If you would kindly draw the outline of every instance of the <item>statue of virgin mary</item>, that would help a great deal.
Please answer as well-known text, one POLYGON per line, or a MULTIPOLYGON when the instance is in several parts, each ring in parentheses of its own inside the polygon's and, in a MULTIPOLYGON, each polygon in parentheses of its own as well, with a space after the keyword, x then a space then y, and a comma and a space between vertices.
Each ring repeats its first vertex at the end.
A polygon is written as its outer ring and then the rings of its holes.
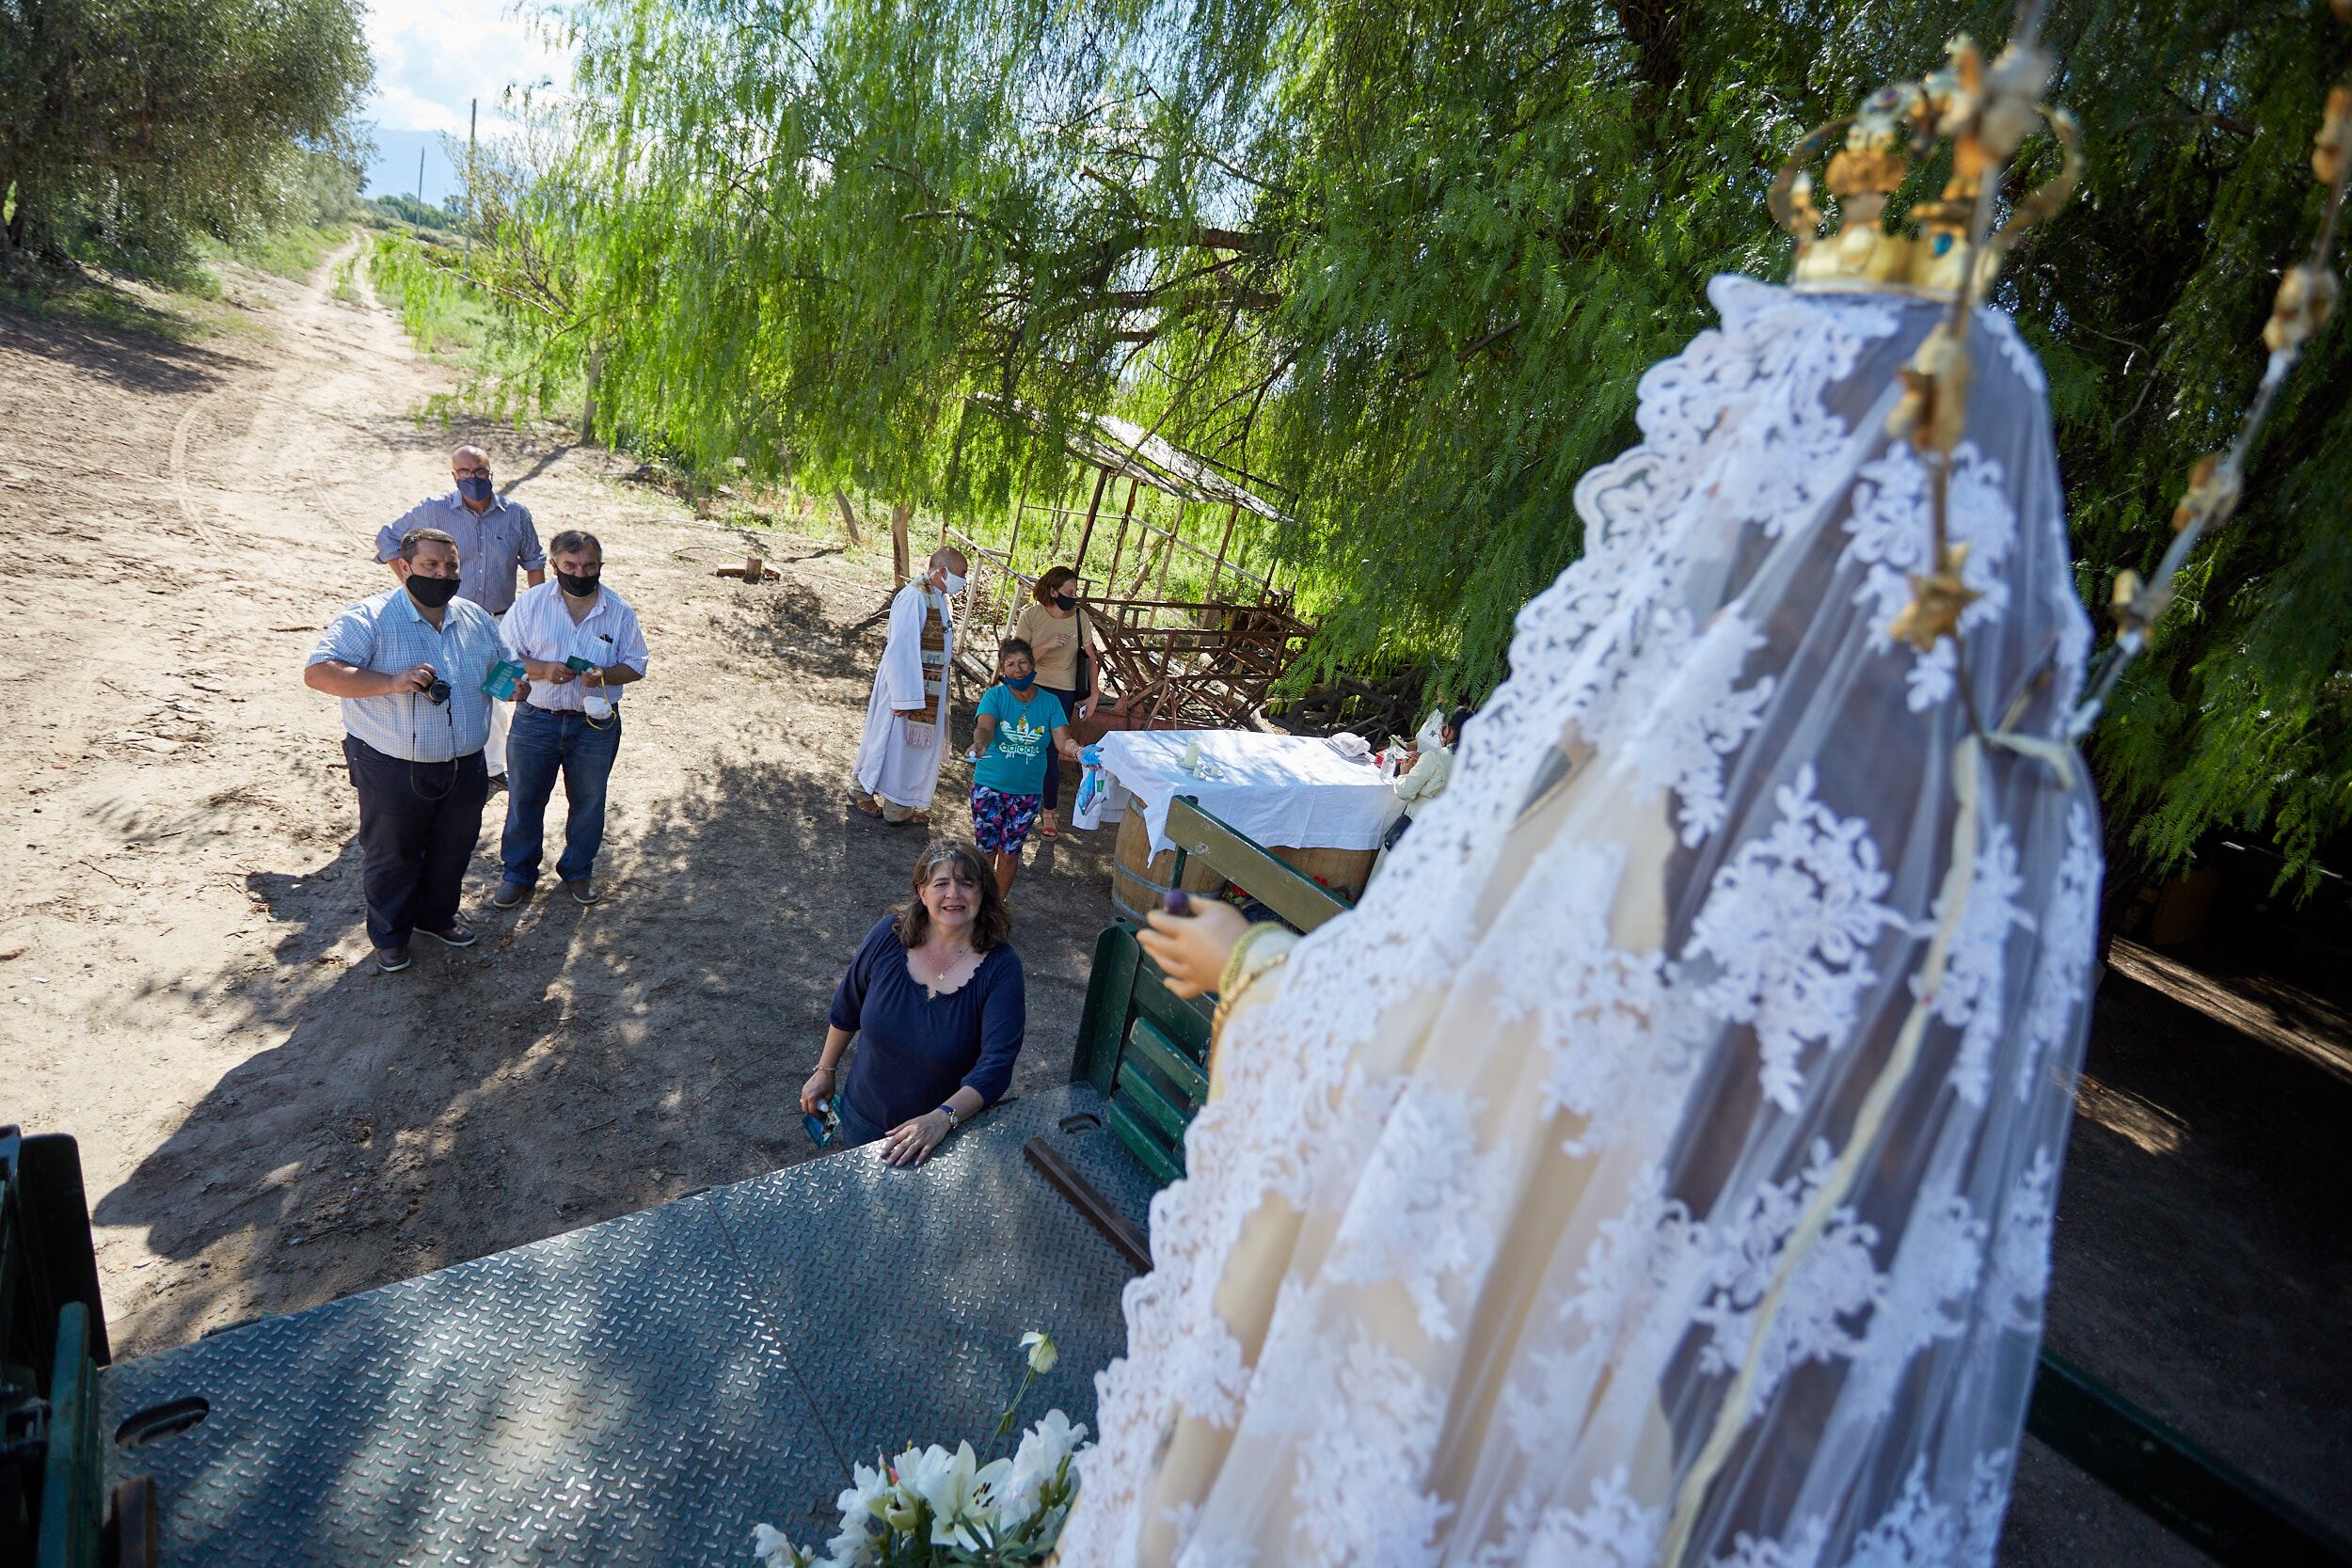
POLYGON ((2058 1180, 2091 982, 2101 853, 2094 795, 2064 736, 2090 636, 2070 566, 2042 372, 2006 315, 1971 311, 1964 435, 1948 458, 1949 560, 1931 561, 1931 456, 1888 431, 1907 364, 1951 306, 1853 286, 1784 287, 1726 276, 1708 291, 1720 322, 1641 381, 1638 444, 1578 484, 1585 553, 1519 615, 1507 682, 1468 724, 1454 778, 1359 906, 1302 940, 1160 915, 1149 939, 1170 974, 1222 997, 1212 1095, 1187 1136, 1187 1175, 1152 1205, 1152 1270, 1127 1288, 1128 1353, 1098 1379, 1100 1432, 1059 1560, 1085 1568, 1937 1568, 1991 1563, 2037 1358, 2058 1180), (1888 631, 1938 564, 1959 566, 1956 633, 1916 643, 1888 631))

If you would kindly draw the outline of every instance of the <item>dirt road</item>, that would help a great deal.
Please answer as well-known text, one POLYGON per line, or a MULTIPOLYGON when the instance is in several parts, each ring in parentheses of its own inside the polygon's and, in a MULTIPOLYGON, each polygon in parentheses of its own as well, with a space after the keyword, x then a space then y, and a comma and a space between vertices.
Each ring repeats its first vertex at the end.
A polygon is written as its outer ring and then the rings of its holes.
MULTIPOLYGON (((198 347, 0 316, 0 807, 16 836, 0 872, 0 1118, 81 1137, 117 1354, 150 1352, 243 1317, 307 1306, 810 1157, 794 1105, 838 970, 878 911, 899 895, 915 842, 848 812, 843 788, 879 644, 888 565, 816 538, 785 547, 784 581, 755 590, 708 575, 743 552, 729 533, 617 479, 608 455, 503 429, 421 427, 411 415, 448 380, 409 350, 388 313, 239 273, 249 327, 198 347), (336 708, 298 681, 318 629, 341 606, 389 584, 370 547, 378 525, 448 483, 447 452, 460 438, 480 441, 543 527, 587 526, 605 541, 608 578, 641 610, 653 673, 629 693, 598 908, 543 899, 512 915, 486 910, 501 802, 494 797, 471 890, 484 942, 465 953, 421 944, 414 969, 386 977, 369 965, 336 708)), ((2352 1259, 2341 1132, 2352 1112, 2352 1062, 2338 1012, 2296 1002, 2250 1023, 2179 975, 2149 962, 2107 976, 2061 1198, 2049 1329, 2054 1347, 2327 1518, 2352 1523, 2352 1364, 2339 1343, 2352 1259)), ((1032 1016, 1016 1090, 1065 1076, 1094 934, 1107 918, 1107 845, 1065 835, 1025 872, 1016 903, 1032 1016)), ((2203 1560, 2029 1442, 2000 1558, 2007 1568, 2121 1562, 2183 1568, 2203 1560)))
MULTIPOLYGON (((314 1304, 809 1156, 794 1099, 820 1041, 832 984, 876 913, 902 894, 917 839, 849 814, 843 789, 880 641, 889 567, 817 539, 784 546, 786 580, 755 589, 709 576, 740 544, 675 503, 616 481, 609 455, 498 428, 420 425, 411 416, 448 378, 408 349, 389 313, 242 272, 230 285, 260 328, 193 347, 0 316, 0 680, 10 694, 0 804, 18 839, 0 864, 0 1118, 80 1137, 117 1354, 154 1350, 241 1318, 314 1304), (369 964, 337 710, 298 679, 320 626, 343 605, 389 584, 372 554, 374 530, 448 482, 447 451, 477 439, 543 530, 586 526, 605 542, 608 579, 639 609, 652 650, 652 676, 630 692, 596 909, 542 897, 513 915, 486 908, 503 797, 493 797, 468 895, 483 942, 460 953, 422 943, 411 971, 387 977, 369 964)), ((1107 917, 1107 847, 1067 834, 1033 863, 1015 896, 1032 1011, 1016 1088, 1065 1076, 1093 936, 1107 917)))

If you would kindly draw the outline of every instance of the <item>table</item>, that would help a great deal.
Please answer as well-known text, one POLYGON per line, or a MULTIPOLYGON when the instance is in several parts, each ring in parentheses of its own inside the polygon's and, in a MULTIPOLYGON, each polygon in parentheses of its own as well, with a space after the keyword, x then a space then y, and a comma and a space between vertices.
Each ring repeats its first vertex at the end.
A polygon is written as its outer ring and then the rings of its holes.
MULTIPOLYGON (((1111 733, 1099 742, 1104 771, 1131 800, 1116 846, 1111 895, 1115 907, 1139 920, 1178 879, 1167 823, 1170 802, 1179 795, 1194 797, 1200 808, 1301 872, 1349 898, 1362 891, 1383 832, 1401 809, 1392 790, 1372 764, 1349 762, 1320 739, 1239 731, 1130 731, 1111 733), (1188 747, 1194 744, 1221 769, 1221 778, 1196 778, 1179 766, 1188 747)), ((1191 893, 1216 893, 1223 880, 1203 864, 1190 863, 1182 874, 1182 885, 1191 893)))
POLYGON ((1192 796, 1202 809, 1260 845, 1373 851, 1400 807, 1393 791, 1373 764, 1349 762, 1318 738, 1240 731, 1125 731, 1107 734, 1099 743, 1104 772, 1127 790, 1142 812, 1154 855, 1174 847, 1165 832, 1168 803, 1178 795, 1192 796), (1223 779, 1198 779, 1179 767, 1188 746, 1194 743, 1223 770, 1223 779))

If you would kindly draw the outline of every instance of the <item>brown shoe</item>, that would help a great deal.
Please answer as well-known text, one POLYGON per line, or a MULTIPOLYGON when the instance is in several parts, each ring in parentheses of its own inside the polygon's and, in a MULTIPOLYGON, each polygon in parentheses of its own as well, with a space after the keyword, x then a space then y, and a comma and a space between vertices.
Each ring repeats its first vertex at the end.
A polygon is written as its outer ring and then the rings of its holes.
POLYGON ((389 974, 401 972, 411 965, 412 959, 408 950, 405 947, 396 949, 374 949, 374 961, 380 972, 389 974))
POLYGON ((880 807, 867 798, 860 798, 852 800, 852 808, 871 818, 880 819, 883 815, 880 807))

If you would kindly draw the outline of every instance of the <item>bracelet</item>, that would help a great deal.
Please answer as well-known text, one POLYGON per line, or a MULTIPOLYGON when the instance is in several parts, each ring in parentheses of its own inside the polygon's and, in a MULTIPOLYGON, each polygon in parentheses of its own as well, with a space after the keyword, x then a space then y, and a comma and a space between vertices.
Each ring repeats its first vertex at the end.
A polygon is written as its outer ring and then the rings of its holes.
POLYGON ((822 1072, 838 1077, 839 1069, 835 1067, 820 1062, 816 1067, 814 1070, 818 1072, 822 1072))

